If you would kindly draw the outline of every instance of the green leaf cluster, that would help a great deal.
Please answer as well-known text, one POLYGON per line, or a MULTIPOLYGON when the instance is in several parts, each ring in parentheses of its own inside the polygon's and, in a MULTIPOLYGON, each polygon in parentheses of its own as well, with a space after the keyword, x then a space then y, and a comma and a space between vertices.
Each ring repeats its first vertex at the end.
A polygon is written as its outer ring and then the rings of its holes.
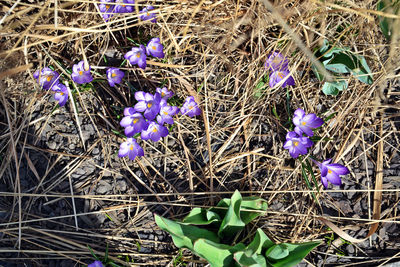
MULTIPOLYGON (((325 39, 323 45, 315 54, 327 71, 331 73, 335 80, 329 82, 325 82, 322 89, 323 93, 327 95, 336 95, 340 92, 348 88, 348 84, 344 77, 340 77, 344 74, 352 74, 360 81, 367 84, 372 84, 373 78, 369 67, 364 57, 353 53, 347 48, 341 48, 329 45, 328 41, 325 39)), ((314 65, 312 69, 316 76, 321 81, 325 80, 323 75, 314 65)))
MULTIPOLYGON (((398 0, 382 0, 378 2, 377 6, 377 10, 382 12, 396 14, 396 15, 400 14, 400 1, 398 0)), ((390 18, 379 16, 379 24, 381 28, 382 32, 387 39, 390 40, 392 35, 394 20, 393 18, 390 18)))
POLYGON ((222 199, 216 206, 207 209, 201 208, 195 208, 180 222, 171 220, 155 215, 155 220, 158 226, 163 230, 167 231, 172 237, 174 244, 180 248, 187 248, 200 257, 205 259, 213 267, 234 267, 238 266, 249 267, 283 266, 288 267, 293 266, 300 262, 320 242, 311 242, 296 244, 283 243, 281 244, 276 244, 259 228, 258 228, 252 241, 247 245, 241 242, 235 244, 234 240, 248 223, 266 212, 268 206, 266 200, 256 197, 242 197, 237 189, 230 199, 222 199))

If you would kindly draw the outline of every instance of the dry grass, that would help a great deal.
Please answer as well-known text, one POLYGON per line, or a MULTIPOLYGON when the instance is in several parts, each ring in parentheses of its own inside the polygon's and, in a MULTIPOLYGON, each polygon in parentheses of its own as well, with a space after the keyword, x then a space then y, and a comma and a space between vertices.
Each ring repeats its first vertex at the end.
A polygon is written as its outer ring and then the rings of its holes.
MULTIPOLYGON (((158 12, 158 23, 140 22, 137 14, 123 14, 104 22, 93 1, 23 1, 5 0, 1 6, 0 85, 0 152, 1 156, 0 177, 0 224, 1 240, 0 259, 30 262, 38 267, 49 259, 70 259, 78 265, 87 263, 91 257, 87 245, 91 246, 100 256, 105 254, 105 242, 109 244, 111 257, 121 264, 128 264, 116 256, 127 255, 135 259, 134 265, 171 265, 178 252, 169 240, 144 239, 138 234, 155 228, 151 213, 156 212, 180 219, 192 206, 206 207, 214 204, 222 197, 229 197, 234 189, 240 189, 244 195, 257 195, 266 198, 273 207, 257 223, 277 240, 295 242, 325 238, 331 232, 318 218, 323 217, 346 232, 379 227, 384 223, 398 224, 399 190, 382 171, 390 167, 399 151, 399 97, 397 80, 399 47, 395 37, 390 45, 380 33, 375 10, 376 1, 345 1, 341 2, 293 1, 252 1, 152 1, 158 12), (123 139, 111 130, 121 130, 115 112, 135 103, 130 86, 126 83, 114 90, 103 81, 95 84, 95 90, 77 90, 76 103, 53 111, 54 103, 49 103, 49 93, 40 91, 32 76, 34 70, 50 65, 68 77, 66 70, 85 57, 96 73, 95 78, 104 79, 104 55, 114 53, 119 59, 132 45, 127 37, 142 42, 149 36, 159 36, 165 46, 166 60, 151 60, 146 71, 125 65, 126 79, 138 89, 152 90, 163 82, 181 98, 194 94, 203 109, 203 116, 197 118, 179 117, 172 134, 162 143, 145 143, 145 156, 132 163, 116 157, 115 152, 123 139), (348 186, 323 191, 318 195, 321 205, 315 203, 302 180, 301 171, 282 148, 288 117, 287 109, 299 108, 325 116, 337 114, 321 131, 321 136, 331 140, 315 145, 320 157, 334 157, 352 170, 345 182, 356 186, 350 190, 348 186), (335 97, 324 96, 321 91, 322 84, 316 81, 310 69, 312 52, 324 39, 349 48, 366 58, 374 75, 374 83, 369 86, 352 79, 348 90, 335 97), (256 84, 264 74, 263 64, 268 54, 277 48, 290 58, 290 67, 297 85, 289 89, 291 107, 287 107, 287 91, 280 88, 266 88, 261 98, 254 97, 256 84), (40 138, 50 127, 64 138, 80 140, 83 150, 74 154, 40 145, 40 138), (114 177, 126 176, 130 183, 127 190, 109 195, 99 195, 93 190, 107 173, 114 177), (358 195, 357 202, 368 202, 368 213, 353 216, 346 214, 336 197, 338 193, 354 193, 358 195), (62 200, 69 204, 64 215, 39 212, 38 207, 49 206, 62 200), (56 114, 65 114, 68 121, 60 122, 76 129, 76 135, 63 133, 51 119, 56 114), (88 164, 98 170, 84 180, 72 179, 71 175, 88 164), (98 229, 93 217, 106 215, 112 219, 113 227, 98 229), (93 126, 96 136, 90 139, 84 137, 81 128, 84 124, 93 126), (26 177, 27 169, 32 175, 31 185, 21 186, 21 177, 26 177), (100 149, 101 161, 94 160, 93 149, 100 149), (139 252, 137 243, 153 252, 139 252), (120 220, 120 213, 127 214, 128 219, 120 220), (37 154, 47 160, 37 162, 37 154), (367 161, 373 162, 372 173, 367 161), (272 112, 277 109, 279 120, 272 112), (65 191, 57 191, 64 184, 65 191), (356 162, 364 162, 360 168, 356 162)), ((376 265, 400 255, 394 253, 380 257, 361 253, 353 259, 376 265)), ((336 254, 331 250, 320 250, 314 253, 327 257, 336 254)), ((185 254, 184 260, 197 265, 199 261, 185 254)))

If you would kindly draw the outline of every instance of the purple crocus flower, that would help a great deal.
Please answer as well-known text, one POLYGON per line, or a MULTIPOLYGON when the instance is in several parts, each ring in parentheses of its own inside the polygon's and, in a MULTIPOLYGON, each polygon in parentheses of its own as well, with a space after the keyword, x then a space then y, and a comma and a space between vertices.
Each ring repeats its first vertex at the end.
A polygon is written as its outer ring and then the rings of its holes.
POLYGON ((133 4, 136 2, 133 0, 116 0, 116 3, 122 3, 117 5, 116 4, 115 11, 117 13, 130 13, 134 11, 134 6, 128 4, 133 4), (126 5, 127 4, 129 5, 126 5))
POLYGON ((160 39, 158 38, 152 38, 148 43, 146 47, 146 49, 147 55, 151 55, 154 57, 160 58, 164 58, 163 46, 160 42, 160 39))
POLYGON ((195 101, 193 96, 188 96, 190 97, 187 97, 181 109, 181 113, 190 117, 193 117, 201 114, 201 110, 198 105, 195 101))
POLYGON ((134 160, 137 156, 144 156, 144 152, 143 150, 134 138, 127 138, 127 140, 125 142, 121 143, 118 155, 119 157, 123 157, 128 156, 130 160, 134 160))
POLYGON ((86 70, 85 67, 84 61, 80 61, 78 64, 74 64, 73 67, 73 71, 71 75, 73 81, 77 83, 78 84, 82 84, 91 82, 93 79, 93 78, 90 72, 91 67, 89 66, 86 70))
POLYGON ((287 70, 288 68, 288 63, 289 63, 288 59, 281 54, 281 53, 274 51, 268 58, 265 63, 265 69, 268 70, 276 71, 281 70, 279 71, 287 70))
MULTIPOLYGON (((269 83, 270 87, 274 87, 277 84, 282 80, 288 76, 290 72, 289 70, 278 70, 280 71, 275 71, 270 75, 269 79, 269 83)), ((295 82, 292 76, 289 76, 287 80, 282 84, 282 88, 284 88, 288 85, 295 85, 295 82)))
POLYGON ((168 91, 167 87, 159 88, 157 86, 156 91, 156 92, 160 94, 162 99, 166 99, 166 100, 173 96, 174 94, 172 91, 168 91))
POLYGON ((33 76, 37 81, 41 87, 45 90, 47 90, 51 88, 58 83, 58 80, 60 75, 55 71, 54 71, 47 67, 46 67, 41 70, 42 71, 37 70, 33 75, 33 76))
POLYGON ((320 163, 315 161, 320 169, 321 173, 321 181, 325 188, 329 187, 328 186, 328 181, 333 184, 336 185, 340 186, 341 184, 341 180, 340 175, 346 175, 350 173, 350 172, 347 167, 337 163, 331 163, 332 159, 328 159, 320 163))
POLYGON ((167 105, 167 101, 164 99, 162 99, 160 103, 161 106, 159 115, 157 115, 157 122, 161 125, 163 125, 165 123, 169 124, 173 124, 174 122, 172 117, 178 113, 179 113, 179 108, 175 106, 171 106, 167 105))
POLYGON ((60 83, 58 83, 52 87, 52 89, 55 93, 54 98, 59 102, 59 106, 64 106, 66 103, 68 99, 68 92, 67 88, 64 84, 60 83))
POLYGON ((124 76, 124 72, 117 68, 113 67, 110 68, 106 70, 108 71, 106 72, 108 81, 110 86, 113 87, 116 85, 114 84, 120 84, 124 76))
POLYGON ((124 56, 125 59, 129 60, 129 62, 133 65, 137 64, 140 68, 145 69, 147 65, 146 60, 146 48, 143 46, 145 45, 140 45, 140 47, 135 47, 130 50, 132 51, 127 52, 124 56))
POLYGON ((161 137, 166 137, 169 133, 167 127, 163 126, 153 121, 151 121, 147 130, 142 131, 141 136, 142 139, 145 140, 151 139, 154 143, 155 142, 159 141, 161 137))
POLYGON ((295 126, 296 126, 294 130, 297 134, 301 136, 304 133, 308 136, 312 137, 314 133, 312 129, 314 129, 319 127, 325 122, 320 118, 315 115, 317 114, 311 113, 306 115, 304 110, 300 108, 298 108, 294 113, 293 122, 295 126))
POLYGON ((112 13, 114 13, 114 11, 115 5, 109 3, 114 3, 114 1, 112 0, 100 0, 102 3, 98 6, 101 13, 102 11, 103 15, 102 15, 104 19, 105 20, 107 21, 111 16, 112 18, 112 13))
POLYGON ((145 13, 142 15, 140 15, 140 18, 142 21, 151 20, 152 23, 156 23, 156 14, 154 13, 150 13, 149 11, 154 9, 154 7, 150 5, 151 6, 148 6, 142 10, 141 9, 140 13, 145 13))
POLYGON ((126 108, 125 107, 124 113, 125 117, 121 120, 120 125, 125 128, 124 132, 127 137, 130 137, 142 131, 147 129, 149 124, 146 120, 140 113, 136 112, 134 108, 130 107, 126 108))
POLYGON ((92 263, 87 266, 89 267, 104 267, 101 261, 96 261, 98 260, 95 261, 92 263))
POLYGON ((140 91, 135 93, 135 98, 138 102, 134 107, 135 111, 142 112, 144 112, 144 117, 149 120, 152 120, 156 117, 160 110, 160 105, 161 97, 159 93, 157 93, 153 95, 149 93, 146 93, 142 91, 140 91))
POLYGON ((284 148, 289 150, 290 155, 292 158, 296 158, 300 155, 308 154, 307 153, 307 149, 313 145, 313 142, 307 137, 298 136, 296 132, 291 131, 287 133, 286 137, 286 141, 283 146, 284 148))

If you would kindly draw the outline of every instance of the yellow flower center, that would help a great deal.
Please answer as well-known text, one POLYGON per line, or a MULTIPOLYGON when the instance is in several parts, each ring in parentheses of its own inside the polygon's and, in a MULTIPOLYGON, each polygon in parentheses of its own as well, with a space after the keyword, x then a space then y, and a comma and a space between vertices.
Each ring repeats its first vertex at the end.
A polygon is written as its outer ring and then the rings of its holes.
POLYGON ((47 77, 47 81, 50 82, 53 77, 52 75, 48 76, 47 77))
POLYGON ((132 144, 130 147, 130 150, 133 150, 134 146, 132 144))
POLYGON ((154 133, 158 131, 156 127, 154 127, 152 131, 154 132, 154 133))
POLYGON ((105 6, 107 10, 108 9, 110 8, 110 5, 107 5, 105 6))
POLYGON ((292 144, 295 144, 293 145, 297 147, 299 144, 300 143, 296 141, 292 144))
POLYGON ((136 118, 136 119, 133 120, 134 125, 135 124, 140 120, 136 118))
POLYGON ((135 57, 140 58, 141 54, 140 52, 135 55, 137 56, 135 57))
POLYGON ((83 75, 83 71, 79 71, 79 75, 83 75))
POLYGON ((122 7, 126 7, 126 5, 122 5, 122 7))
POLYGON ((145 13, 148 15, 146 16, 150 16, 150 13, 149 12, 145 13))
POLYGON ((148 103, 147 106, 149 108, 153 107, 152 106, 152 103, 148 103))
POLYGON ((189 108, 191 111, 193 108, 193 106, 190 105, 189 108))
POLYGON ((329 174, 332 173, 332 172, 329 168, 328 171, 329 174))
POLYGON ((63 96, 65 94, 62 92, 60 92, 60 95, 63 96))
POLYGON ((282 80, 283 78, 283 73, 282 72, 278 72, 277 76, 278 75, 282 80))
POLYGON ((161 92, 161 97, 164 97, 165 95, 165 93, 163 92, 161 92))
POLYGON ((156 46, 153 45, 152 48, 154 50, 156 50, 156 46))
POLYGON ((168 114, 165 110, 163 113, 164 115, 168 115, 168 114))
POLYGON ((306 124, 306 122, 302 122, 302 125, 305 126, 306 124))
POLYGON ((113 74, 112 72, 111 77, 113 77, 113 78, 117 76, 114 72, 113 74))

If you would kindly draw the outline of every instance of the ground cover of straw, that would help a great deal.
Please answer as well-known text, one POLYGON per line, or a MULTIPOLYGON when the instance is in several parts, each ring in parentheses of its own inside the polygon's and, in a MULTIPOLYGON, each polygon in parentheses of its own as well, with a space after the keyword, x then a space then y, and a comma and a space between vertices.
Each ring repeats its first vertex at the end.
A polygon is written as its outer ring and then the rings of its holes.
MULTIPOLYGON (((0 265, 10 266, 82 266, 93 261, 87 245, 103 257, 108 243, 110 256, 119 264, 137 266, 205 266, 205 262, 186 251, 179 251, 166 233, 156 227, 153 213, 176 219, 182 218, 193 207, 209 207, 238 189, 246 196, 254 195, 268 199, 269 211, 244 231, 250 237, 259 226, 277 242, 297 242, 321 240, 322 244, 313 251, 302 264, 312 266, 375 266, 397 260, 400 241, 398 220, 400 175, 399 122, 400 84, 398 80, 398 40, 387 41, 381 33, 376 14, 376 1, 279 1, 275 1, 274 10, 266 8, 266 1, 151 1, 158 11, 158 23, 140 22, 136 13, 115 16, 106 24, 92 1, 5 1, 1 1, 0 17, 5 17, 0 27, 0 265), (152 92, 163 83, 181 99, 192 94, 197 97, 204 114, 196 118, 179 116, 171 134, 159 143, 142 142, 146 155, 132 162, 117 157, 118 146, 123 140, 119 123, 123 108, 135 104, 133 93, 137 89, 152 92), (331 187, 318 193, 319 205, 314 201, 302 178, 299 166, 282 147, 290 118, 288 112, 300 107, 323 117, 336 114, 318 133, 329 141, 316 143, 313 154, 321 158, 332 158, 350 168, 351 174, 345 177, 341 187, 331 187), (348 89, 335 97, 323 95, 321 85, 310 70, 311 62, 306 53, 320 46, 324 38, 365 57, 374 75, 374 83, 368 86, 351 77, 348 89), (51 65, 60 73, 64 72, 58 62, 68 69, 82 59, 84 54, 99 80, 92 89, 81 89, 75 95, 76 111, 69 100, 65 107, 54 109, 56 105, 49 93, 39 89, 32 75, 35 70, 51 65), (125 77, 122 85, 112 89, 105 79, 105 67, 120 65, 125 54, 133 45, 127 37, 141 43, 153 37, 160 37, 166 52, 165 60, 151 60, 145 71, 124 64, 125 77), (255 88, 265 73, 263 64, 269 53, 277 49, 288 56, 296 85, 288 89, 263 87, 261 91, 255 88), (320 217, 324 217, 353 238, 363 239, 372 228, 376 232, 364 242, 347 242, 324 224, 320 217), (17 7, 5 15, 15 2, 17 7)), ((147 1, 136 1, 143 6, 147 1)))

